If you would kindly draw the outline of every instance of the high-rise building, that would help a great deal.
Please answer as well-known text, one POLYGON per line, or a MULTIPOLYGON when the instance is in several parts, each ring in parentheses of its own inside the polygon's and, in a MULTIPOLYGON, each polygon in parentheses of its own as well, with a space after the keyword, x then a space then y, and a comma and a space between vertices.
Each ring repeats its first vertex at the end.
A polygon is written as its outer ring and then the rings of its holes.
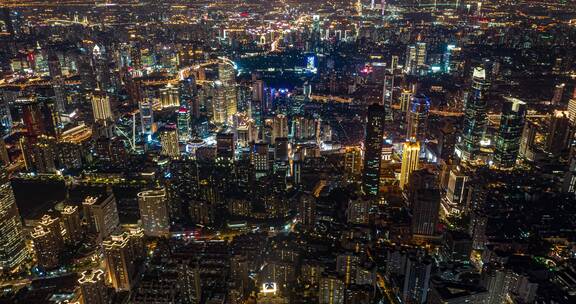
POLYGON ((59 258, 62 251, 64 243, 61 229, 60 220, 49 215, 44 215, 41 219, 39 223, 34 229, 31 235, 34 245, 37 261, 39 266, 46 269, 51 269, 59 266, 59 258))
POLYGON ((481 282, 484 288, 488 289, 488 300, 484 303, 490 304, 494 304, 505 303, 507 295, 511 285, 511 280, 510 271, 501 265, 497 263, 490 263, 485 265, 482 274, 481 278, 481 282))
POLYGON ((102 195, 95 197, 87 196, 83 203, 83 210, 84 218, 88 221, 88 226, 91 232, 98 233, 99 238, 103 239, 110 235, 119 225, 119 218, 115 196, 111 193, 109 194, 102 195))
POLYGON ((166 156, 172 158, 178 158, 180 155, 180 151, 178 134, 178 130, 175 124, 169 124, 164 126, 160 132, 160 139, 162 147, 161 155, 166 156))
POLYGON ((104 120, 113 120, 113 115, 110 101, 110 97, 106 93, 99 90, 95 90, 92 95, 91 101, 92 105, 93 115, 95 121, 104 120))
POLYGON ((179 141, 182 142, 186 142, 191 138, 190 125, 190 112, 187 107, 182 106, 178 109, 177 114, 177 122, 179 141))
POLYGON ((333 275, 325 275, 320 279, 319 286, 319 297, 318 304, 344 304, 345 294, 345 290, 346 290, 344 282, 337 277, 333 275))
POLYGON ((261 173, 265 174, 269 171, 270 167, 269 151, 268 144, 264 143, 254 143, 251 150, 251 162, 255 169, 257 173, 261 173))
POLYGON ((377 195, 379 191, 381 160, 385 115, 385 110, 383 105, 374 104, 368 107, 367 120, 365 132, 364 151, 364 160, 362 185, 362 189, 365 194, 372 195, 377 195))
POLYGON ((472 86, 468 96, 464 109, 464 123, 463 130, 456 148, 456 155, 462 160, 474 160, 480 150, 480 143, 483 138, 486 126, 487 119, 486 106, 487 108, 486 96, 486 92, 489 86, 489 83, 486 76, 486 72, 483 67, 476 67, 473 72, 472 86))
POLYGON ((305 229, 313 229, 315 225, 316 217, 316 201, 315 197, 310 194, 306 193, 300 197, 298 207, 298 212, 300 221, 302 225, 305 229))
POLYGON ((145 191, 138 193, 138 201, 140 213, 140 218, 144 234, 148 236, 159 237, 168 236, 170 228, 169 209, 165 188, 160 189, 157 189, 145 191))
POLYGON ((216 136, 216 153, 217 157, 225 158, 230 159, 234 159, 235 149, 234 133, 218 133, 216 136))
POLYGON ((287 138, 288 136, 288 120, 286 116, 282 114, 277 114, 273 119, 271 142, 273 145, 275 142, 276 138, 287 138))
POLYGON ((514 166, 520 149, 520 143, 525 121, 526 111, 526 103, 520 100, 513 98, 509 98, 504 102, 503 106, 499 129, 495 145, 494 161, 495 165, 504 168, 509 168, 514 166))
POLYGON ((78 281, 80 287, 82 298, 82 303, 91 304, 109 304, 109 298, 106 285, 105 284, 105 275, 104 271, 100 269, 95 270, 89 270, 82 272, 80 279, 78 281))
POLYGON ((569 100, 567 109, 569 114, 569 119, 571 124, 573 128, 576 128, 576 87, 574 91, 574 96, 569 100))
POLYGON ((35 137, 45 133, 44 119, 43 119, 41 110, 41 106, 36 97, 32 97, 22 98, 17 99, 16 102, 22 105, 22 109, 23 121, 27 131, 27 134, 31 137, 35 137))
POLYGON ((408 113, 410 107, 410 103, 412 99, 412 95, 413 95, 412 91, 408 89, 404 89, 401 91, 400 100, 400 108, 402 113, 408 113))
POLYGON ((346 174, 349 178, 357 177, 361 175, 362 165, 362 158, 361 151, 362 153, 361 147, 357 146, 347 146, 345 149, 344 169, 346 174))
POLYGON ((537 131, 537 125, 532 122, 528 120, 525 124, 520 141, 519 156, 526 159, 532 159, 533 153, 533 149, 536 137, 537 131))
POLYGON ((562 101, 566 85, 563 83, 556 85, 554 88, 553 96, 551 102, 552 105, 559 105, 562 101))
POLYGON ((161 107, 164 108, 178 107, 180 106, 179 89, 170 83, 168 83, 164 88, 160 88, 159 90, 161 107))
POLYGON ((410 179, 410 185, 412 189, 408 189, 411 192, 409 205, 412 210, 412 232, 414 235, 431 236, 435 234, 437 223, 438 223, 441 197, 440 196, 440 192, 435 182, 435 178, 432 173, 431 173, 426 170, 420 170, 412 172, 410 179), (425 181, 427 182, 413 183, 414 180, 425 181))
POLYGON ((549 131, 546 140, 546 151, 553 155, 558 155, 567 148, 571 137, 572 132, 570 128, 570 123, 567 111, 555 111, 551 119, 549 131))
POLYGON ((355 199, 351 199, 348 204, 346 212, 347 218, 348 223, 355 224, 360 224, 364 225, 368 224, 370 219, 369 214, 371 206, 371 200, 360 197, 355 199))
POLYGON ((137 272, 137 261, 142 258, 144 254, 143 239, 144 234, 142 229, 132 229, 128 231, 123 231, 119 230, 111 235, 103 243, 107 277, 107 281, 111 283, 113 288, 117 291, 129 291, 132 287, 134 283, 134 276, 137 272))
POLYGON ((78 242, 82 239, 83 235, 81 223, 80 214, 78 206, 66 205, 61 211, 62 222, 65 233, 65 240, 73 244, 78 242))
POLYGON ((275 139, 274 150, 274 160, 281 163, 284 162, 284 163, 288 162, 289 158, 289 143, 288 138, 284 137, 279 137, 275 139))
POLYGON ((430 102, 429 98, 422 94, 416 94, 412 99, 407 115, 407 132, 406 136, 407 140, 415 140, 423 142, 426 138, 428 121, 428 115, 430 107, 430 102))
POLYGON ((404 282, 402 292, 402 298, 405 303, 409 303, 422 304, 427 303, 428 292, 433 261, 430 257, 424 256, 410 256, 406 262, 406 268, 404 282))
POLYGON ((404 189, 408 183, 411 175, 414 171, 418 169, 419 160, 420 144, 419 142, 405 142, 403 145, 403 149, 401 169, 400 180, 400 188, 404 189))
POLYGON ((9 272, 19 267, 24 261, 29 256, 26 248, 22 224, 12 188, 7 174, 4 168, 0 168, 0 272, 9 272))
POLYGON ((139 104, 139 108, 141 120, 141 125, 142 133, 146 139, 150 137, 154 131, 153 128, 154 121, 153 112, 153 103, 152 99, 148 96, 142 100, 139 104))

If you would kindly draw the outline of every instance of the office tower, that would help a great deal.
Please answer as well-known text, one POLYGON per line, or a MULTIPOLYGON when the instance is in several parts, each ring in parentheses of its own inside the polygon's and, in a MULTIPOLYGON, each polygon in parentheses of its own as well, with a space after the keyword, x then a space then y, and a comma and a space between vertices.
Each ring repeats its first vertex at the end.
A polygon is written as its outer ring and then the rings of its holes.
POLYGON ((108 91, 112 89, 112 82, 109 64, 109 58, 108 53, 103 46, 100 46, 96 44, 92 51, 92 61, 94 70, 93 71, 96 78, 96 86, 100 88, 104 91, 108 91))
POLYGON ((407 114, 410 108, 410 104, 412 100, 412 91, 408 89, 404 89, 401 91, 400 100, 400 108, 402 113, 407 114))
POLYGON ((408 74, 412 74, 416 71, 417 54, 416 45, 408 45, 405 54, 405 63, 404 68, 406 73, 408 74))
POLYGON ((446 192, 446 198, 449 204, 460 211, 464 209, 467 198, 468 200, 467 194, 469 178, 468 174, 460 166, 456 166, 451 169, 449 173, 448 182, 446 192))
POLYGON ((145 138, 149 139, 154 131, 153 128, 154 121, 153 112, 153 103, 152 98, 148 96, 143 99, 139 104, 139 108, 141 120, 141 125, 142 133, 145 138))
POLYGON ((371 205, 371 201, 365 198, 357 197, 359 198, 351 199, 349 200, 346 212, 347 219, 348 223, 355 224, 364 224, 364 225, 369 223, 370 218, 369 214, 371 205))
POLYGON ((223 62, 218 64, 218 80, 214 84, 213 109, 213 122, 219 125, 228 123, 228 119, 233 115, 237 113, 237 97, 236 90, 235 71, 233 65, 228 62, 223 62))
POLYGON ((10 106, 8 100, 0 94, 0 124, 2 128, 6 131, 9 131, 12 127, 12 116, 10 110, 10 106))
POLYGON ((44 119, 43 119, 41 110, 41 106, 36 97, 29 97, 16 100, 17 103, 22 104, 22 109, 23 121, 26 128, 27 132, 30 137, 35 137, 45 133, 44 119))
POLYGON ((177 123, 179 139, 180 142, 186 142, 191 138, 190 125, 190 112, 186 107, 182 106, 178 109, 177 114, 177 123))
POLYGON ((419 160, 420 142, 405 142, 403 145, 403 149, 401 169, 400 179, 400 183, 399 185, 401 189, 404 189, 408 183, 411 175, 414 171, 418 169, 419 160))
POLYGON ((347 285, 354 283, 356 275, 357 270, 360 263, 360 258, 352 254, 339 254, 336 259, 336 270, 340 277, 344 278, 344 283, 347 285))
POLYGON ((473 72, 472 86, 468 96, 464 109, 464 121, 463 130, 456 148, 456 155, 462 160, 474 160, 480 151, 480 142, 484 135, 487 119, 487 115, 486 110, 487 104, 485 95, 489 85, 484 68, 480 67, 476 67, 473 72))
POLYGON ((226 94, 225 89, 223 85, 220 81, 216 81, 213 85, 214 85, 213 92, 214 92, 212 100, 212 118, 213 122, 217 125, 221 125, 226 124, 227 120, 227 115, 226 94))
POLYGON ((2 167, 0 170, 0 272, 9 272, 19 267, 28 256, 21 220, 7 172, 2 167))
POLYGON ((57 169, 56 166, 58 152, 57 147, 56 139, 45 135, 41 135, 37 137, 35 142, 27 141, 26 150, 22 152, 29 155, 26 156, 26 162, 27 170, 42 173, 55 173, 57 169))
POLYGON ((289 143, 288 138, 283 137, 279 137, 275 139, 274 150, 274 160, 277 162, 288 162, 289 158, 289 143))
POLYGON ((170 223, 169 214, 169 208, 165 188, 157 189, 145 191, 138 193, 138 201, 140 213, 140 218, 142 227, 146 236, 160 237, 169 236, 170 223))
POLYGON ((111 107, 110 98, 106 93, 99 90, 95 90, 92 95, 92 107, 94 120, 96 121, 103 120, 101 121, 109 120, 113 120, 113 116, 111 107))
POLYGON ((197 94, 198 96, 197 88, 196 79, 192 74, 190 76, 181 80, 178 85, 179 93, 180 105, 187 108, 191 110, 194 117, 197 117, 199 109, 198 110, 197 94))
POLYGON ((551 104, 554 105, 559 105, 562 101, 566 85, 563 83, 556 85, 554 88, 553 96, 551 100, 551 104))
POLYGON ((103 241, 105 261, 107 277, 107 281, 111 283, 113 288, 117 291, 128 291, 132 288, 134 281, 134 276, 137 272, 138 260, 142 259, 144 254, 143 238, 144 234, 142 229, 134 229, 127 231, 118 231, 113 233, 110 237, 103 241))
POLYGON ((422 42, 418 42, 417 44, 416 42, 416 64, 418 68, 422 67, 422 66, 426 65, 427 57, 427 47, 426 43, 422 42))
POLYGON ((179 94, 179 89, 170 83, 169 83, 164 87, 159 89, 161 107, 164 108, 179 107, 180 105, 179 94))
POLYGON ((344 165, 344 169, 346 174, 348 178, 352 178, 357 177, 361 175, 362 166, 362 162, 361 147, 357 146, 345 146, 344 165))
POLYGON ((446 162, 452 161, 454 155, 456 140, 456 135, 457 131, 453 123, 449 122, 445 122, 442 126, 438 131, 437 135, 438 147, 440 158, 446 162))
POLYGON ((265 89, 265 85, 263 81, 261 80, 255 80, 252 85, 252 101, 260 105, 264 102, 265 89))
POLYGON ((416 94, 412 99, 407 115, 407 132, 406 136, 407 140, 416 140, 421 142, 425 141, 427 133, 428 120, 428 116, 430 107, 430 102, 429 98, 422 94, 416 94))
POLYGON ((273 145, 275 142, 276 138, 287 138, 288 136, 288 120, 286 116, 282 114, 277 114, 273 119, 271 142, 273 145))
POLYGON ((410 178, 410 185, 408 191, 410 191, 409 204, 412 210, 412 232, 415 235, 430 236, 435 235, 436 227, 438 223, 441 195, 440 197, 440 192, 435 182, 436 182, 434 175, 425 170, 419 170, 413 172, 410 178), (427 182, 414 183, 415 180, 427 182))
POLYGON ((526 112, 527 110, 526 105, 523 101, 513 98, 507 98, 503 105, 499 129, 495 145, 494 162, 496 166, 503 168, 509 168, 514 166, 520 149, 520 144, 522 133, 524 128, 526 112))
POLYGON ((362 186, 363 192, 368 195, 377 195, 379 191, 381 160, 383 137, 384 130, 385 110, 383 105, 373 104, 367 108, 367 120, 365 132, 364 151, 364 158, 362 186))
POLYGON ((83 149, 81 144, 77 143, 69 142, 58 142, 57 145, 57 150, 59 154, 58 159, 59 163, 62 168, 67 170, 76 169, 80 169, 83 163, 82 160, 83 149))
POLYGON ((90 231, 94 233, 98 233, 99 238, 103 239, 110 235, 119 225, 119 218, 115 196, 111 193, 109 194, 102 195, 95 197, 87 196, 83 203, 83 211, 84 217, 88 224, 90 231))
POLYGON ((404 282, 402 292, 402 298, 405 303, 409 303, 422 304, 427 303, 428 291, 430 282, 430 278, 433 261, 429 256, 412 256, 407 259, 404 282))
POLYGON ((251 162, 257 172, 262 173, 266 173, 270 170, 269 157, 269 153, 268 144, 264 143, 254 143, 251 150, 251 162))
POLYGON ((506 302, 507 295, 510 288, 511 283, 511 279, 510 270, 508 270, 501 265, 497 263, 490 263, 485 265, 481 277, 481 282, 484 288, 488 290, 488 300, 485 302, 488 304, 498 304, 506 302))
POLYGON ((574 93, 572 97, 569 101, 567 111, 568 109, 570 123, 573 128, 575 128, 576 126, 576 89, 575 87, 574 93))
POLYGON ((216 153, 217 157, 221 158, 234 159, 235 147, 234 134, 230 133, 218 133, 216 136, 216 153))
POLYGON ((67 205, 61 210, 62 225, 65 231, 65 240, 70 243, 74 244, 79 242, 83 237, 82 224, 81 222, 79 209, 77 206, 67 205))
POLYGON ((532 159, 533 153, 533 148, 537 132, 537 125, 532 122, 528 120, 525 124, 520 141, 519 154, 520 157, 528 159, 532 159))
POLYGON ((172 158, 178 158, 180 155, 180 151, 178 135, 178 130, 175 124, 169 124, 164 126, 160 132, 160 139, 162 147, 161 155, 166 156, 172 158))
POLYGON ((45 269, 52 269, 59 266, 59 257, 63 249, 64 243, 61 230, 60 221, 58 218, 54 218, 49 215, 44 215, 41 219, 39 223, 34 229, 31 234, 31 236, 34 246, 37 261, 39 266, 45 269))
POLYGON ((302 226, 306 229, 313 229, 315 225, 316 217, 316 198, 309 193, 305 193, 300 196, 298 207, 298 217, 302 226))
POLYGON ((568 116, 568 112, 564 111, 555 111, 551 119, 549 131, 546 140, 546 151, 553 155, 558 155, 567 148, 571 137, 570 122, 568 116))
POLYGON ((100 269, 95 270, 88 270, 81 273, 81 277, 78 281, 80 287, 82 298, 82 303, 89 304, 109 304, 109 299, 106 285, 105 284, 105 275, 104 271, 100 269))
POLYGON ((318 304, 344 304, 345 294, 345 286, 344 282, 337 277, 333 275, 324 275, 320 278, 319 287, 319 295, 318 304))
POLYGON ((399 56, 395 55, 392 55, 391 59, 391 63, 390 68, 392 72, 396 70, 398 67, 399 60, 399 56))

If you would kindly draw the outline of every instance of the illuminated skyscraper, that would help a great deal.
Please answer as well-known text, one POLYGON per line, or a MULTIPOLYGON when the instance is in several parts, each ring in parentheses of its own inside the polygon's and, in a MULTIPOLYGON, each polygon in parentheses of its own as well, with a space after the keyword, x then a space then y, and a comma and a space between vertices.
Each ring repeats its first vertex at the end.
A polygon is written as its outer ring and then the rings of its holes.
POLYGON ((161 154, 162 155, 172 158, 178 158, 180 155, 180 149, 179 144, 178 131, 176 125, 172 124, 167 124, 160 132, 160 138, 162 147, 161 154))
POLYGON ((463 130, 456 148, 456 155, 462 160, 474 160, 479 152, 480 150, 480 143, 484 135, 487 119, 486 106, 487 108, 486 94, 489 84, 486 77, 486 71, 481 67, 476 67, 473 73, 472 86, 466 103, 464 109, 465 114, 463 130))
POLYGON ((141 119, 141 124, 142 134, 146 137, 150 137, 153 132, 153 126, 154 122, 153 113, 153 103, 152 98, 149 96, 142 100, 139 104, 140 115, 141 119))
POLYGON ((415 140, 423 142, 426 138, 428 122, 428 117, 430 106, 430 102, 429 98, 422 94, 418 94, 413 97, 407 115, 408 124, 407 129, 406 140, 415 140))
POLYGON ((418 169, 419 160, 420 142, 405 142, 403 146, 402 162, 401 166, 400 183, 400 188, 404 189, 408 183, 410 176, 414 171, 418 169))
POLYGON ((350 146, 345 148, 345 160, 344 167, 346 174, 349 178, 359 177, 361 174, 362 165, 362 161, 361 148, 358 146, 350 146))
POLYGON ((340 279, 335 276, 331 275, 325 275, 320 279, 319 286, 319 297, 318 304, 343 304, 345 297, 345 289, 346 291, 345 283, 340 279))
POLYGON ((178 87, 176 87, 169 83, 164 88, 160 88, 159 92, 160 94, 160 98, 161 106, 162 108, 179 107, 180 105, 180 100, 179 96, 180 96, 178 87))
POLYGON ((112 120, 113 118, 109 96, 105 93, 97 89, 92 95, 92 106, 94 119, 95 121, 104 120, 112 120))
POLYGON ((412 91, 408 89, 403 89, 400 96, 400 108, 402 113, 407 114, 410 108, 410 104, 412 99, 412 91))
POLYGON ((80 279, 78 281, 80 287, 82 298, 82 302, 88 304, 105 304, 109 303, 109 299, 106 285, 105 284, 105 274, 103 270, 98 269, 96 270, 89 270, 82 272, 80 279))
POLYGON ((570 122, 567 111, 555 111, 551 119, 549 131, 546 138, 546 151, 553 155, 558 155, 567 148, 572 135, 572 132, 570 128, 570 122))
POLYGON ((83 203, 83 210, 84 218, 87 219, 89 229, 93 232, 98 233, 100 239, 104 239, 118 227, 119 223, 119 218, 115 196, 111 193, 109 194, 103 195, 96 197, 86 197, 83 203))
POLYGON ((127 291, 131 289, 134 283, 134 276, 137 270, 137 261, 142 258, 144 253, 143 240, 144 232, 140 229, 132 229, 128 231, 119 231, 115 232, 107 239, 103 243, 107 277, 107 281, 112 283, 113 288, 117 291, 127 291))
POLYGON ((83 236, 83 233, 82 229, 79 208, 76 206, 68 205, 63 208, 61 212, 62 218, 62 223, 65 230, 65 237, 66 241, 74 244, 81 240, 83 236))
POLYGON ((300 222, 305 229, 313 229, 315 225, 316 217, 316 198, 310 194, 305 193, 300 197, 298 207, 298 211, 300 222))
POLYGON ((405 303, 423 304, 427 302, 433 260, 429 257, 415 256, 407 258, 404 282, 402 292, 402 298, 405 303))
POLYGON ((553 96, 551 102, 551 104, 555 105, 559 105, 562 101, 566 85, 563 83, 556 85, 554 88, 553 96))
POLYGON ((502 113, 499 130, 496 140, 495 146, 494 161, 497 166, 505 168, 513 167, 515 165, 519 150, 520 150, 520 143, 525 121, 526 110, 526 104, 520 100, 512 98, 508 98, 503 105, 502 113))
POLYGON ((365 133, 364 150, 364 163, 362 185, 362 189, 365 194, 372 195, 377 195, 379 191, 381 159, 384 127, 385 113, 384 106, 374 104, 368 107, 367 120, 365 133))
POLYGON ((186 107, 182 106, 178 109, 177 114, 177 122, 179 141, 182 142, 187 142, 190 138, 190 112, 186 107))
POLYGON ((51 269, 59 266, 59 258, 61 251, 62 253, 64 243, 61 231, 60 221, 58 218, 54 218, 48 215, 44 215, 41 219, 39 225, 35 227, 31 235, 34 245, 37 261, 39 266, 46 269, 51 269))
POLYGON ((273 119, 273 126, 271 139, 271 143, 274 144, 277 137, 278 138, 287 138, 288 136, 288 120, 286 116, 282 114, 277 114, 273 119))
POLYGON ((216 136, 216 153, 217 157, 221 158, 234 159, 235 147, 234 134, 230 133, 218 133, 216 136))
POLYGON ((19 213, 16 204, 12 188, 5 169, 0 169, 0 272, 8 272, 18 268, 28 256, 26 248, 22 225, 19 213))
POLYGON ((142 226, 144 230, 144 234, 148 236, 158 237, 167 236, 169 235, 169 231, 170 225, 168 205, 165 188, 146 191, 138 193, 138 201, 142 226))

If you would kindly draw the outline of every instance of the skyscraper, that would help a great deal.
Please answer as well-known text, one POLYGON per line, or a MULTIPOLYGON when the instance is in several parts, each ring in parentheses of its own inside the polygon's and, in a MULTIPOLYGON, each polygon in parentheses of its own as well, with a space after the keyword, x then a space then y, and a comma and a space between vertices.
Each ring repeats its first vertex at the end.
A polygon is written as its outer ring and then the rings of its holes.
POLYGON ((74 244, 81 240, 83 235, 82 229, 79 209, 77 206, 67 205, 61 210, 63 228, 65 229, 65 237, 66 241, 74 244))
POLYGON ((486 109, 487 105, 486 98, 486 94, 489 84, 486 77, 486 72, 483 67, 476 67, 473 72, 472 86, 468 96, 464 109, 464 124, 460 139, 456 149, 457 156, 462 160, 474 160, 479 152, 480 150, 480 142, 484 135, 487 119, 486 109))
POLYGON ((365 132, 364 150, 364 169, 362 183, 362 189, 365 194, 370 195, 377 195, 379 191, 380 173, 383 138, 385 114, 384 106, 376 104, 374 104, 368 107, 367 120, 365 132))
POLYGON ((273 145, 275 142, 276 138, 287 138, 288 136, 288 120, 286 116, 282 114, 277 114, 273 119, 271 142, 273 145))
POLYGON ((159 88, 161 108, 165 108, 178 107, 180 106, 179 89, 173 85, 169 83, 163 88, 159 88))
POLYGON ((428 115, 430 107, 430 102, 429 98, 422 94, 418 94, 413 97, 410 106, 408 110, 407 117, 408 123, 406 136, 407 140, 415 140, 423 142, 426 138, 428 122, 428 115))
POLYGON ((95 121, 104 120, 112 120, 113 116, 111 108, 110 99, 106 93, 99 90, 95 90, 92 95, 92 106, 94 119, 95 121))
POLYGON ((138 193, 138 202, 139 206, 141 223, 144 230, 144 234, 148 236, 160 237, 169 235, 170 224, 168 203, 165 188, 157 189, 145 191, 138 193))
POLYGON ((13 191, 5 169, 0 168, 0 272, 9 272, 20 266, 24 260, 29 256, 26 248, 22 225, 18 209, 15 200, 13 191))
POLYGON ((234 158, 235 149, 234 134, 230 133, 218 133, 216 136, 216 152, 217 157, 232 159, 234 158))
POLYGON ((144 253, 143 240, 143 233, 142 229, 133 229, 128 231, 118 231, 114 233, 107 239, 103 243, 107 277, 107 281, 112 283, 112 285, 116 291, 125 290, 130 290, 134 282, 134 276, 137 271, 137 261, 142 258, 144 253))
POLYGON ((419 158, 420 144, 419 142, 405 142, 403 145, 403 149, 401 169, 400 180, 399 186, 403 190, 408 183, 410 176, 412 172, 418 169, 419 158))
POLYGON ((410 256, 406 262, 406 268, 404 282, 402 292, 402 298, 405 303, 424 304, 427 300, 429 286, 432 266, 433 262, 431 258, 427 256, 410 256))
POLYGON ((146 96, 139 104, 139 108, 141 120, 141 127, 144 137, 149 138, 153 132, 153 126, 154 122, 153 113, 153 102, 150 96, 146 96))
POLYGON ((503 106, 499 129, 495 145, 494 161, 497 166, 504 168, 514 167, 520 148, 520 143, 525 121, 526 109, 526 103, 520 100, 513 98, 509 98, 504 102, 503 106))
POLYGON ((305 229, 313 229, 315 225, 316 217, 316 198, 310 194, 305 193, 299 198, 298 210, 299 218, 302 225, 305 229))
POLYGON ((164 126, 160 132, 160 138, 162 147, 161 154, 162 155, 172 158, 178 158, 180 155, 180 151, 178 134, 178 130, 175 124, 169 124, 164 126))
POLYGON ((98 233, 99 239, 104 239, 118 227, 119 223, 119 219, 116 200, 113 194, 109 193, 110 194, 101 195, 97 197, 86 197, 83 203, 83 212, 84 216, 87 220, 89 229, 93 232, 98 233))
POLYGON ((178 133, 179 141, 182 142, 187 142, 190 138, 191 134, 190 129, 190 112, 186 107, 182 106, 178 109, 177 114, 177 121, 178 133))
POLYGON ((54 218, 48 215, 44 215, 40 221, 39 225, 35 227, 31 235, 34 245, 37 261, 39 266, 46 269, 51 269, 59 266, 59 257, 63 249, 63 238, 61 232, 60 220, 58 218, 54 218))
POLYGON ((412 210, 412 231, 413 235, 430 236, 434 235, 439 216, 440 204, 441 198, 439 189, 436 183, 436 179, 434 175, 426 170, 421 170, 415 171, 411 174, 409 191, 411 192, 409 205, 412 210), (416 183, 412 181, 420 181, 416 183))
POLYGON ((569 141, 571 137, 572 132, 570 128, 570 122, 567 111, 555 111, 551 119, 549 130, 546 140, 546 151, 553 155, 558 155, 568 147, 569 141))
POLYGON ((105 304, 109 303, 109 299, 107 289, 105 285, 105 275, 103 270, 98 269, 96 270, 89 270, 82 272, 80 279, 78 281, 80 287, 83 303, 98 304, 105 304))

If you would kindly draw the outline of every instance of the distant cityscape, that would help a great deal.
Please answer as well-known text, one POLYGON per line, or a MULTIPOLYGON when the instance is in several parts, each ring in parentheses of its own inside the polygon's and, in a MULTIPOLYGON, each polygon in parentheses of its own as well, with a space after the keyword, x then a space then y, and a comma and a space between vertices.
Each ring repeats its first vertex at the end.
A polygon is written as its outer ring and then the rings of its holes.
POLYGON ((2 0, 0 10, 0 303, 97 304, 145 303, 154 304, 576 304, 576 3, 572 0, 189 0, 2 0))

